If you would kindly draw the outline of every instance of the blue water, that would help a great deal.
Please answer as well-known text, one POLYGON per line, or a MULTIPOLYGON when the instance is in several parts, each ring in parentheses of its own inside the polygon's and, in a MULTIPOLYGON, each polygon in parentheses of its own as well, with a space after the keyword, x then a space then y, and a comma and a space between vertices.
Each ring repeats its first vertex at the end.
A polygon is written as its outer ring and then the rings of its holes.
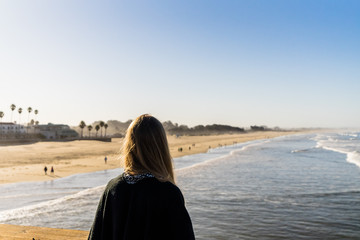
MULTIPOLYGON (((360 133, 351 132, 347 133, 327 133, 289 136, 272 139, 261 140, 214 149, 205 154, 200 154, 174 159, 178 184, 183 192, 188 210, 192 219, 197 239, 360 239, 360 133)), ((19 183, 0 186, 0 223, 16 224, 88 230, 91 226, 100 195, 104 189, 104 185, 112 178, 121 173, 121 169, 110 170, 76 175, 47 182, 19 183)))

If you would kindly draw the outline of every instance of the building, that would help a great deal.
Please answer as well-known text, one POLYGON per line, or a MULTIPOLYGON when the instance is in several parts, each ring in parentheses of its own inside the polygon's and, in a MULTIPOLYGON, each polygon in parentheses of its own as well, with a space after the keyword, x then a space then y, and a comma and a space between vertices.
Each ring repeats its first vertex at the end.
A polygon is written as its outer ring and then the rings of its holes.
POLYGON ((22 125, 14 123, 8 122, 1 122, 0 125, 0 134, 9 135, 18 134, 22 134, 26 133, 26 128, 22 125))
POLYGON ((78 137, 78 133, 67 125, 61 124, 57 124, 47 123, 49 124, 39 125, 34 125, 30 126, 29 134, 30 133, 34 133, 43 135, 46 139, 59 139, 72 138, 76 138, 78 137))

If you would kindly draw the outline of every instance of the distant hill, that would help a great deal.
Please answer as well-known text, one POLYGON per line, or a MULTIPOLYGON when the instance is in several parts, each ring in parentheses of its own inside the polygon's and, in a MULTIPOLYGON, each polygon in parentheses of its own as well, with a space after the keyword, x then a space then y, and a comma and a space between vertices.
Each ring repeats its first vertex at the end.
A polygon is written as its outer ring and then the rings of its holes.
MULTIPOLYGON (((131 124, 132 120, 129 120, 125 122, 123 122, 116 120, 110 120, 106 122, 108 125, 107 131, 107 135, 125 135, 126 131, 130 124, 131 124)), ((93 124, 95 127, 95 125, 100 123, 100 121, 96 121, 98 122, 94 122, 93 124)))

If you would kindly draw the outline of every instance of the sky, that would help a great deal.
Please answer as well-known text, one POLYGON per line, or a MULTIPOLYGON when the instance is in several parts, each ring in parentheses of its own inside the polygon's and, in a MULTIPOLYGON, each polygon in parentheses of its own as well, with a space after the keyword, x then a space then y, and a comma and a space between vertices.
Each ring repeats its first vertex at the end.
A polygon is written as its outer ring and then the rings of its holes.
POLYGON ((98 120, 113 120, 126 121, 144 113, 150 113, 162 121, 170 121, 191 126, 217 123, 247 128, 251 125, 265 125, 269 127, 295 128, 306 127, 360 127, 360 2, 349 0, 253 0, 243 1, 183 0, 105 1, 53 0, 0 0, 0 110, 5 113, 3 122, 35 119, 42 123, 63 123, 77 126, 83 119, 88 125, 98 120), (18 112, 11 113, 10 104, 26 109, 30 107, 39 111, 37 116, 23 112, 20 120, 18 112))

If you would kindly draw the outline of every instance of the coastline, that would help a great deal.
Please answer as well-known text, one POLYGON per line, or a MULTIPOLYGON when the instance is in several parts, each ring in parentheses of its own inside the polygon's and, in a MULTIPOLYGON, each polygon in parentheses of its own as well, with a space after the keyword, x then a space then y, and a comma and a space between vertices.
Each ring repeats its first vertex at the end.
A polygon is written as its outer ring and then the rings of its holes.
MULTIPOLYGON (((29 181, 45 181, 51 179, 58 178, 81 173, 117 168, 119 167, 118 153, 122 139, 117 139, 111 143, 86 143, 86 141, 79 141, 66 145, 56 144, 57 146, 52 148, 48 145, 44 145, 36 143, 31 147, 22 151, 31 155, 31 159, 37 156, 39 161, 46 159, 45 165, 54 164, 56 171, 54 176, 46 175, 42 172, 43 164, 39 163, 32 163, 32 161, 15 161, 14 166, 10 167, 0 168, 0 173, 8 173, 6 170, 12 169, 17 174, 22 175, 17 177, 13 175, 6 182, 3 175, 0 183, 9 183, 29 181), (90 149, 92 154, 96 151, 101 151, 98 155, 92 156, 86 153, 78 155, 74 148, 78 148, 82 151, 87 148, 90 149), (107 154, 108 160, 106 165, 103 158, 104 152, 110 152, 113 154, 107 154), (55 155, 58 157, 51 160, 47 159, 51 155, 55 155), (31 171, 36 171, 40 173, 32 174, 31 171), (45 151, 47 149, 51 151, 45 151)), ((182 137, 168 136, 170 150, 173 158, 187 155, 207 152, 209 147, 214 148, 221 146, 229 145, 246 142, 254 140, 271 138, 295 134, 304 133, 306 132, 255 132, 251 133, 228 135, 198 136, 184 136, 182 137), (177 149, 183 148, 181 152, 177 149)), ((87 231, 38 227, 0 224, 0 239, 61 239, 86 239, 88 235, 87 231)), ((19 151, 22 146, 9 146, 8 153, 14 151, 12 155, 17 160, 22 156, 27 156, 19 151)), ((0 149, 0 154, 5 152, 4 149, 0 149)), ((10 164, 9 162, 4 164, 10 164)))
MULTIPOLYGON (((68 142, 39 142, 32 144, 25 145, 5 146, 0 146, 0 184, 34 181, 48 181, 80 173, 94 172, 108 169, 112 169, 120 167, 120 162, 119 153, 123 138, 116 138, 111 142, 86 141, 88 140, 68 142), (46 176, 43 169, 46 165, 48 169, 46 176), (53 174, 49 173, 52 166, 55 170, 53 174), (105 164, 104 159, 106 155, 107 163, 105 164)), ((172 136, 168 136, 170 152, 173 158, 179 157, 187 155, 207 152, 209 148, 212 148, 260 139, 271 138, 286 135, 295 134, 301 132, 280 132, 271 131, 267 132, 255 132, 239 134, 214 135, 206 136, 184 136, 178 137, 172 136), (182 147, 182 151, 178 150, 182 147)))

